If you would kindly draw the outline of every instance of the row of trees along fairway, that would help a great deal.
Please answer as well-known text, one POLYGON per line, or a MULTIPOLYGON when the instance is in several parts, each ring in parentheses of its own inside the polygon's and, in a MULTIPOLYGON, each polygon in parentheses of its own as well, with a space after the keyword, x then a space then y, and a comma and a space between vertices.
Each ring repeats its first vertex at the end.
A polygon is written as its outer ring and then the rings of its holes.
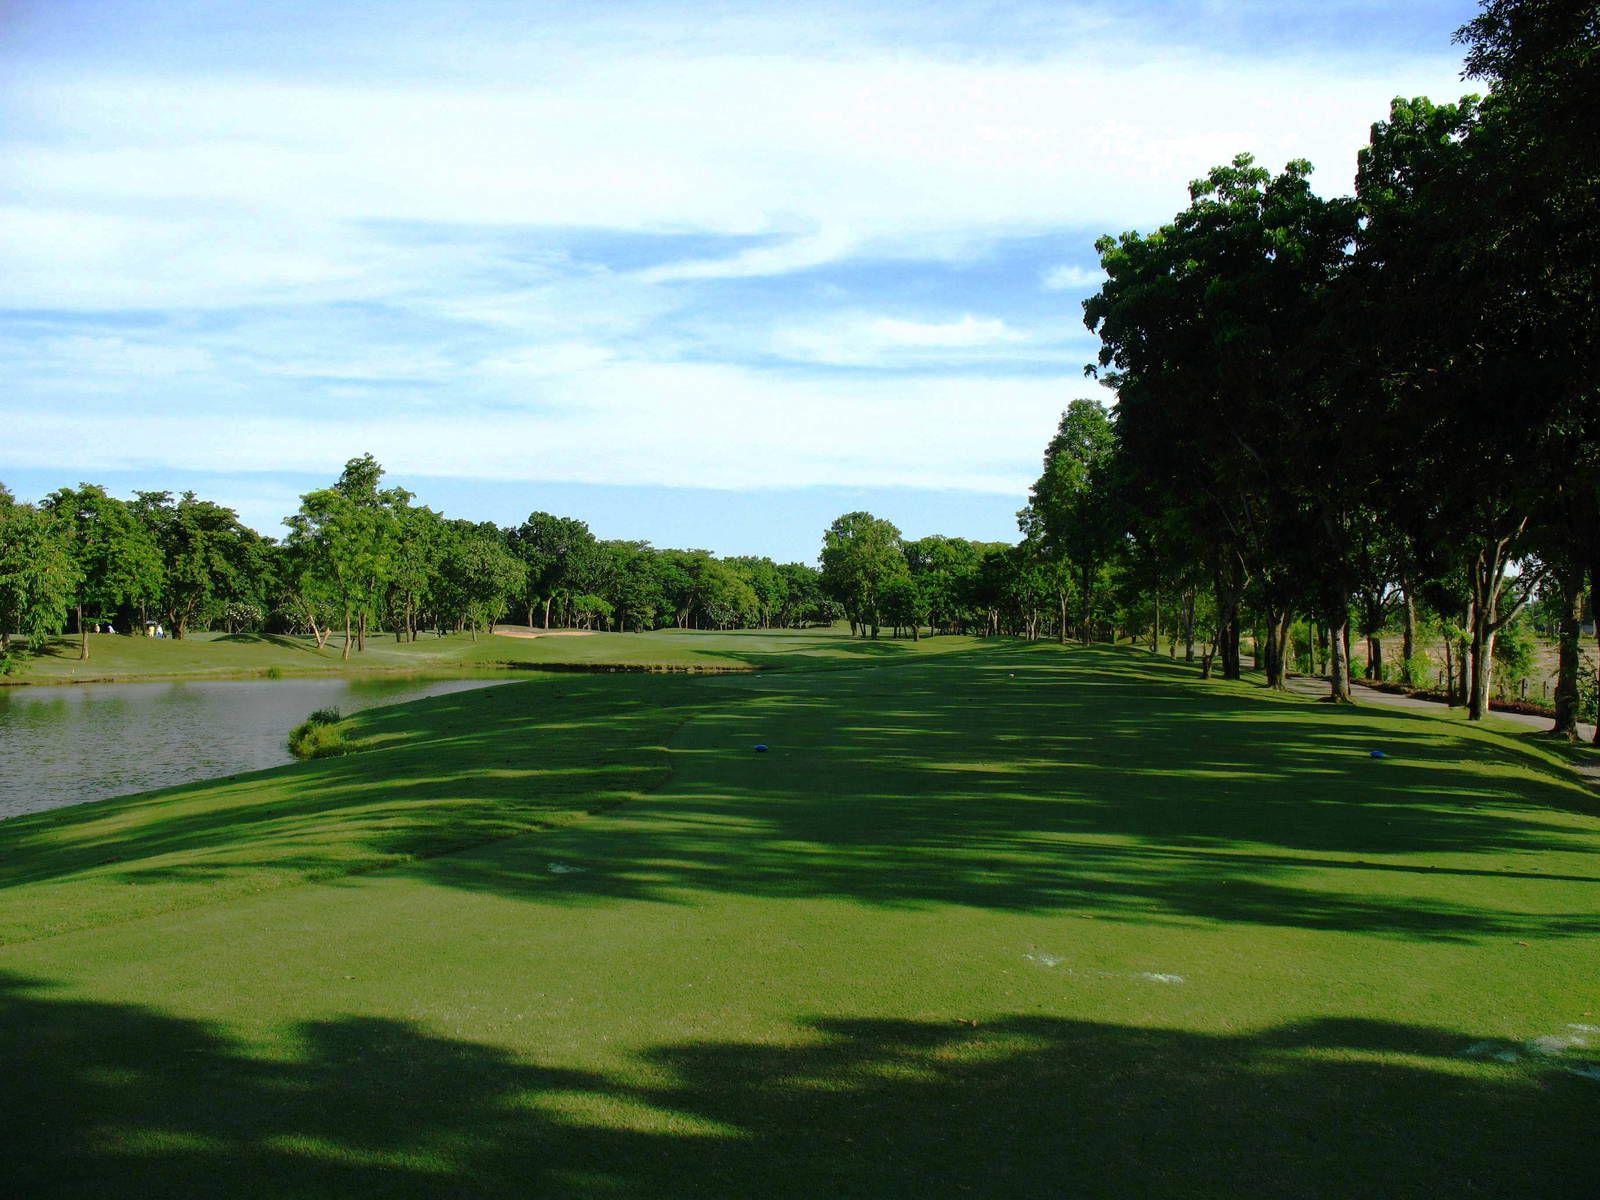
POLYGON ((935 535, 907 542, 893 523, 860 511, 842 515, 825 531, 821 556, 823 589, 838 605, 857 636, 876 638, 886 625, 898 636, 920 637, 923 628, 932 632, 1040 637, 1055 627, 1064 639, 1066 604, 1057 594, 1063 577, 1032 541, 1014 545, 935 535), (1060 626, 1052 625, 1059 606, 1060 626))
POLYGON ((14 637, 36 648, 66 628, 79 635, 79 657, 90 657, 89 630, 106 624, 130 634, 157 620, 174 639, 198 630, 311 634, 322 648, 336 629, 343 632, 342 657, 361 652, 375 629, 414 641, 422 630, 476 632, 507 616, 571 627, 623 630, 789 626, 836 620, 842 610, 824 594, 815 568, 752 556, 718 559, 705 550, 656 549, 643 541, 600 541, 581 520, 536 511, 515 528, 448 518, 422 505, 404 488, 382 486, 384 470, 369 454, 348 461, 336 482, 304 495, 281 543, 243 527, 232 510, 189 493, 139 492, 127 502, 90 483, 58 490, 35 505, 20 503, 0 485, 0 646, 14 666, 14 637))
POLYGON ((1275 176, 1243 154, 1190 185, 1191 204, 1154 233, 1131 232, 1096 243, 1107 281, 1084 305, 1085 323, 1102 340, 1096 372, 1116 390, 1115 426, 1090 401, 1066 412, 1021 524, 1061 596, 1063 630, 1070 572, 1088 628, 1101 566, 1115 550, 1123 577, 1158 598, 1209 592, 1222 674, 1238 677, 1240 634, 1254 625, 1269 686, 1283 686, 1296 614, 1316 624, 1331 650, 1332 698, 1347 699, 1350 625, 1372 640, 1392 610, 1404 613, 1403 671, 1410 673, 1419 607, 1452 616, 1465 644, 1465 701, 1474 720, 1486 713, 1495 640, 1540 593, 1561 612, 1557 729, 1572 735, 1583 687, 1579 666, 1584 587, 1600 592, 1600 336, 1600 120, 1600 17, 1594 4, 1493 0, 1456 37, 1468 47, 1467 72, 1490 83, 1489 95, 1448 104, 1397 99, 1360 154, 1355 196, 1323 199, 1310 189, 1311 164, 1296 160, 1275 176))

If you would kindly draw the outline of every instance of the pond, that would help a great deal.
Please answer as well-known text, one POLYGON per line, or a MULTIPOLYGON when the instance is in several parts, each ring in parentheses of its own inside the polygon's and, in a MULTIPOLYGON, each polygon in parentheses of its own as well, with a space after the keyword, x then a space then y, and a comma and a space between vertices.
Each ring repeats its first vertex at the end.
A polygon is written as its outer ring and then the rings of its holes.
POLYGON ((260 679, 0 687, 0 819, 104 798, 280 765, 293 761, 286 748, 287 733, 317 708, 338 707, 344 715, 368 708, 511 682, 532 673, 498 671, 448 676, 327 677, 273 680, 260 679))

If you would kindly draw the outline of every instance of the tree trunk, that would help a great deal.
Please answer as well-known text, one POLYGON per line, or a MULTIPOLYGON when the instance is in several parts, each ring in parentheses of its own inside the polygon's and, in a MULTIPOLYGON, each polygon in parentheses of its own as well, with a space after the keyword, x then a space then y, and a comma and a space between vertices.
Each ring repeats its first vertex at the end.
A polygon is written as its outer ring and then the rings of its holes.
POLYGON ((1401 679, 1407 686, 1414 687, 1419 686, 1419 681, 1415 679, 1412 669, 1412 661, 1416 653, 1416 611, 1415 604, 1408 581, 1402 579, 1403 599, 1403 614, 1401 679))
POLYGON ((1336 624, 1330 624, 1328 628, 1330 651, 1330 700, 1335 703, 1352 703, 1348 659, 1348 617, 1336 624))
POLYGON ((341 657, 342 661, 348 661, 350 656, 352 636, 351 631, 351 614, 347 607, 345 611, 344 632, 344 642, 341 657))
POLYGON ((1152 655, 1158 654, 1161 628, 1161 599, 1159 588, 1154 594, 1154 611, 1150 645, 1152 655))
POLYGON ((1469 719, 1481 719, 1491 710, 1491 683, 1493 671, 1493 648, 1496 634, 1488 631, 1479 642, 1475 639, 1471 652, 1471 688, 1468 712, 1469 719))
POLYGON ((1182 615, 1182 633, 1185 646, 1185 663, 1193 663, 1195 655, 1195 640, 1194 631, 1197 596, 1194 589, 1189 589, 1184 596, 1182 615))
POLYGON ((1090 643, 1092 635, 1093 606, 1092 573, 1086 565, 1081 572, 1082 604, 1081 623, 1081 641, 1086 645, 1090 643))
POLYGON ((547 630, 550 628, 550 618, 551 606, 553 598, 553 594, 545 598, 543 617, 543 628, 547 630))
POLYGON ((1469 571, 1472 589, 1472 606, 1469 627, 1472 641, 1471 660, 1472 673, 1468 716, 1469 720, 1481 720, 1487 713, 1493 662, 1493 641, 1497 632, 1517 616, 1531 595, 1532 587, 1525 584, 1522 597, 1509 605, 1504 604, 1505 570, 1526 522, 1526 519, 1512 535, 1487 544, 1480 549, 1469 571))
POLYGON ((1240 651, 1240 632, 1236 596, 1232 613, 1225 624, 1219 622, 1220 651, 1223 679, 1238 680, 1242 678, 1242 665, 1240 651))
POLYGON ((1381 681, 1383 677, 1382 645, 1380 635, 1374 634, 1367 637, 1367 646, 1366 679, 1376 681, 1381 681))
POLYGON ((1470 670, 1466 685, 1468 720, 1481 720, 1487 713, 1489 663, 1486 657, 1487 625, 1489 609, 1478 578, 1474 571, 1474 602, 1470 605, 1468 628, 1470 636, 1468 659, 1470 670))
MULTIPOLYGON (((1595 645, 1600 651, 1600 545, 1595 550, 1595 558, 1589 564, 1589 616, 1595 621, 1595 645)), ((1595 657, 1595 675, 1594 682, 1597 699, 1597 707, 1600 707, 1600 652, 1595 657)), ((1595 716, 1595 746, 1600 746, 1600 711, 1595 716)))
POLYGON ((1567 740, 1576 740, 1579 704, 1580 644, 1584 603, 1583 575, 1580 570, 1561 575, 1558 581, 1561 599, 1559 609, 1559 648, 1558 675, 1555 694, 1555 719, 1551 732, 1567 740))
POLYGON ((357 626, 357 653, 364 653, 368 616, 364 608, 358 615, 357 626))
POLYGON ((1224 551, 1224 560, 1218 562, 1214 570, 1217 616, 1214 652, 1220 653, 1223 678, 1233 680, 1241 679, 1239 647, 1239 605, 1246 582, 1242 566, 1234 554, 1224 551))
POLYGON ((1289 611, 1277 612, 1268 612, 1265 661, 1267 677, 1265 686, 1274 690, 1285 690, 1287 675, 1287 650, 1292 621, 1289 611))
POLYGON ((306 622, 310 627, 310 635, 317 639, 317 650, 322 650, 323 646, 328 645, 328 638, 333 632, 333 626, 326 629, 317 629, 317 615, 310 605, 306 605, 306 622))
POLYGON ((76 616, 80 640, 80 662, 90 659, 90 652, 88 642, 87 627, 84 621, 82 604, 80 602, 76 607, 76 616))
MULTIPOLYGON (((1597 649, 1600 649, 1600 552, 1590 564, 1590 613, 1596 625, 1596 633, 1597 649)), ((1596 656, 1597 663, 1595 684, 1597 699, 1597 708, 1600 708, 1600 652, 1596 656)), ((1600 712, 1597 711, 1593 741, 1596 745, 1600 745, 1600 712)))
POLYGON ((1066 645, 1068 638, 1068 593, 1066 588, 1062 587, 1058 589, 1058 596, 1060 619, 1058 630, 1058 644, 1066 645))

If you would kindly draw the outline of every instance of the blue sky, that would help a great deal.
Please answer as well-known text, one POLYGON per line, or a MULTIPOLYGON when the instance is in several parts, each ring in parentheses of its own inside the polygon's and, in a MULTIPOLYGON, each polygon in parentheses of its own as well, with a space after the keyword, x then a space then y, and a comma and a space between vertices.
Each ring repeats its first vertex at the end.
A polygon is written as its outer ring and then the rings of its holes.
POLYGON ((1099 394, 1081 372, 1094 353, 1078 305, 1096 287, 1095 236, 1159 224, 1185 204, 1187 181, 1243 150, 1273 167, 1307 156, 1325 193, 1349 190, 1356 150, 1393 95, 1465 93, 1450 35, 1477 7, 1467 2, 1178 3, 714 4, 512 2, 244 4, 231 0, 12 0, 0 13, 0 477, 25 499, 86 479, 113 489, 195 489, 271 535, 304 491, 332 480, 347 457, 372 451, 396 482, 448 515, 513 524, 535 508, 584 517, 600 535, 809 561, 833 515, 867 507, 905 530, 1006 541, 1059 413, 1073 397, 1099 394))

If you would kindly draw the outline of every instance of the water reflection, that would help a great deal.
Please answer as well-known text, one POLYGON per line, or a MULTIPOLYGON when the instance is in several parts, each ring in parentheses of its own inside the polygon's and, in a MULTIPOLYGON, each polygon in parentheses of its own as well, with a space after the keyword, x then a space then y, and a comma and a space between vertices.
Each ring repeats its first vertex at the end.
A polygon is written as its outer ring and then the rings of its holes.
POLYGON ((0 819, 128 793, 280 765, 292 760, 285 747, 288 731, 315 709, 336 706, 347 715, 362 709, 499 684, 530 676, 522 672, 498 671, 474 675, 161 682, 0 688, 0 819))

